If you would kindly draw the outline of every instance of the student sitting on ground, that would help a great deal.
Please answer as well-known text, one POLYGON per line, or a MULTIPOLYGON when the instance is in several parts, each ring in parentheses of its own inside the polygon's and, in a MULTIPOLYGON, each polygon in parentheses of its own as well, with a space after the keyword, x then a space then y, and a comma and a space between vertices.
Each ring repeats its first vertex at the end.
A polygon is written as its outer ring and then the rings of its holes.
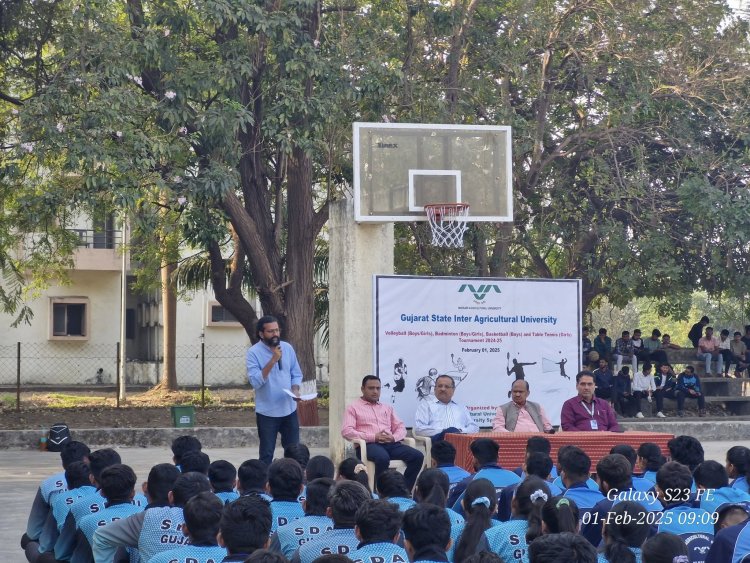
POLYGON ((643 544, 641 553, 642 559, 642 563, 689 563, 688 553, 688 549, 683 540, 678 536, 673 533, 659 533, 646 540, 643 544))
POLYGON ((405 547, 411 562, 425 561, 434 562, 448 562, 446 552, 450 547, 451 543, 450 534, 450 523, 447 515, 444 510, 439 507, 428 504, 418 504, 405 512, 402 527, 405 539, 405 547))
POLYGON ((750 449, 744 446, 734 446, 727 451, 726 460, 726 468, 728 476, 734 480, 731 483, 731 487, 742 491, 746 493, 750 492, 750 488, 747 479, 747 473, 750 468, 750 449))
POLYGON ((335 468, 332 461, 328 457, 320 455, 322 456, 313 456, 309 461, 305 469, 305 481, 309 482, 319 478, 324 478, 333 479, 335 475, 335 468))
POLYGON ((306 497, 302 504, 305 515, 286 524, 279 526, 272 535, 269 547, 270 550, 280 552, 287 558, 291 557, 300 546, 328 531, 333 530, 333 522, 327 514, 328 504, 328 495, 335 483, 332 479, 320 478, 308 482, 306 497))
POLYGON ((543 534, 556 534, 567 532, 578 534, 580 529, 579 511, 575 502, 571 499, 561 496, 554 496, 546 501, 542 508, 541 514, 542 522, 542 530, 543 534))
POLYGON ((603 545, 599 550, 599 563, 638 563, 641 558, 641 546, 650 533, 650 525, 647 519, 647 512, 640 504, 630 501, 622 501, 612 507, 608 520, 603 529, 603 545))
POLYGON ((95 561, 112 561, 116 552, 119 547, 137 547, 141 561, 150 561, 156 554, 185 544, 187 539, 181 531, 184 520, 183 508, 189 499, 202 492, 211 492, 211 487, 207 477, 198 473, 183 473, 175 480, 173 488, 168 494, 169 506, 157 506, 118 521, 97 530, 94 534, 92 545, 95 561))
POLYGON ((396 504, 402 512, 415 505, 416 503, 411 497, 403 474, 393 469, 388 469, 376 477, 376 488, 381 498, 386 499, 390 502, 396 504))
POLYGON ((217 538, 218 544, 226 549, 228 553, 221 563, 238 562, 244 562, 248 556, 256 551, 264 548, 268 545, 272 519, 270 507, 267 502, 256 496, 245 496, 225 505, 222 511, 217 538))
POLYGON ((369 499, 357 510, 355 532, 360 542, 356 549, 348 555, 354 561, 365 563, 405 563, 409 560, 405 550, 396 544, 399 538, 402 519, 402 515, 397 506, 386 500, 369 499))
POLYGON ((237 488, 240 496, 246 496, 248 495, 257 496, 270 503, 271 499, 267 492, 268 474, 268 468, 265 463, 257 459, 252 459, 242 463, 238 469, 237 476, 237 488))
POLYGON ((360 542, 353 531, 356 524, 356 513, 358 509, 366 500, 371 499, 371 495, 365 487, 358 483, 347 480, 341 480, 329 491, 327 515, 333 520, 334 529, 328 532, 323 533, 300 546, 291 559, 292 563, 310 563, 322 555, 333 553, 345 555, 356 549, 360 542))
MULTIPOLYGON (((527 461, 530 455, 534 453, 542 453, 548 456, 551 454, 551 443, 545 436, 532 436, 527 440, 525 454, 525 461, 527 461)), ((526 476, 525 471, 522 466, 513 470, 523 480, 526 476)), ((557 468, 553 465, 550 471, 549 478, 554 479, 558 477, 557 468)), ((549 480, 548 478, 544 478, 545 480, 549 480)))
POLYGON ((609 454, 619 454, 624 456, 630 464, 633 472, 631 477, 632 479, 633 488, 638 491, 648 491, 652 489, 654 484, 651 480, 635 475, 635 469, 637 461, 637 454, 633 447, 628 444, 619 444, 611 448, 609 454))
POLYGON ((207 476, 211 462, 209 456, 203 452, 199 451, 190 451, 183 455, 180 467, 183 473, 194 472, 200 473, 207 476))
POLYGON ((597 563, 597 553, 593 546, 581 536, 565 532, 567 533, 542 535, 533 541, 528 547, 529 563, 597 563))
POLYGON ((238 498, 240 494, 234 490, 237 476, 237 471, 233 464, 225 460, 216 460, 210 464, 208 471, 208 476, 213 490, 217 497, 226 504, 238 498))
MULTIPOLYGON (((572 445, 563 445, 558 449, 557 456, 557 465, 560 472, 562 472, 563 465, 562 460, 569 452, 575 452, 574 457, 579 459, 579 463, 583 458, 579 455, 582 454, 588 459, 588 466, 590 470, 590 460, 585 452, 576 446, 572 445)), ((584 484, 590 489, 599 493, 599 487, 598 483, 589 477, 586 477, 584 484)), ((560 475, 554 479, 553 484, 565 493, 567 487, 563 481, 562 476, 560 475)), ((588 474, 588 468, 585 472, 588 474)))
POLYGON ((106 468, 101 474, 100 478, 101 492, 106 500, 106 507, 100 511, 82 518, 79 524, 80 533, 85 537, 85 541, 78 541, 72 559, 74 561, 93 561, 91 547, 94 532, 99 528, 143 510, 144 509, 131 503, 135 493, 136 475, 128 465, 118 464, 106 468))
POLYGON ((574 446, 567 446, 564 451, 559 453, 560 478, 564 487, 562 495, 575 501, 581 512, 590 510, 604 498, 597 485, 596 491, 588 485, 591 462, 589 456, 582 450, 574 446))
POLYGON ((183 435, 174 439, 171 445, 171 450, 173 454, 173 463, 181 470, 182 457, 187 453, 193 451, 202 451, 202 444, 196 437, 188 435, 183 435))
MULTIPOLYGON (((524 477, 533 476, 541 478, 546 484, 553 496, 562 494, 562 490, 558 487, 549 481, 551 470, 553 466, 551 458, 546 454, 539 452, 533 452, 527 455, 523 468, 524 477)), ((498 509, 497 518, 501 521, 508 521, 511 517, 511 505, 518 483, 505 488, 501 493, 498 500, 498 509)))
POLYGON ((518 558, 518 554, 525 555, 529 543, 542 534, 541 522, 541 511, 543 506, 552 495, 545 481, 537 477, 530 476, 518 485, 512 503, 512 519, 497 526, 485 532, 491 551, 497 554, 505 561, 511 561, 518 558))
POLYGON ((202 492, 190 498, 185 504, 183 512, 184 516, 183 534, 191 541, 187 545, 159 553, 150 559, 148 563, 215 563, 223 560, 227 554, 227 550, 217 544, 217 540, 224 503, 211 492, 202 492))
POLYGON ((293 459, 298 462, 304 473, 311 458, 309 448, 304 444, 300 443, 288 444, 284 449, 283 456, 284 458, 293 459))
POLYGON ((437 468, 430 468, 421 472, 417 479, 415 487, 414 499, 419 503, 428 503, 445 508, 451 522, 452 529, 464 522, 464 518, 460 515, 451 509, 446 507, 447 496, 449 489, 449 483, 447 475, 437 468))
POLYGON ((450 442, 444 441, 433 442, 431 448, 430 454, 432 459, 432 466, 437 468, 444 472, 448 477, 450 485, 448 495, 450 495, 457 484, 471 475, 468 471, 455 465, 456 449, 450 442))
POLYGON ((643 478, 647 479, 655 484, 657 471, 666 461, 661 451, 661 449, 656 443, 641 443, 637 451, 636 467, 633 473, 641 473, 643 478))
POLYGON ((369 484, 369 480, 366 468, 358 458, 346 458, 339 463, 337 480, 350 480, 362 484, 370 493, 372 498, 379 498, 376 494, 371 491, 369 484))
POLYGON ((279 527, 305 515, 302 506, 297 499, 303 488, 303 470, 295 460, 288 458, 283 458, 273 462, 269 468, 268 475, 268 490, 273 499, 271 503, 272 517, 272 532, 279 527))
POLYGON ((462 500, 466 520, 464 524, 451 528, 451 534, 452 544, 450 549, 449 560, 454 561, 460 561, 473 554, 489 550, 489 546, 485 532, 495 526, 501 525, 499 521, 492 518, 497 509, 495 489, 494 485, 487 479, 475 479, 469 485, 462 500))
POLYGON ((711 513, 716 512, 721 505, 750 503, 750 494, 729 486, 729 480, 726 468, 714 460, 709 460, 700 464, 693 473, 693 477, 697 490, 697 503, 699 507, 711 513))

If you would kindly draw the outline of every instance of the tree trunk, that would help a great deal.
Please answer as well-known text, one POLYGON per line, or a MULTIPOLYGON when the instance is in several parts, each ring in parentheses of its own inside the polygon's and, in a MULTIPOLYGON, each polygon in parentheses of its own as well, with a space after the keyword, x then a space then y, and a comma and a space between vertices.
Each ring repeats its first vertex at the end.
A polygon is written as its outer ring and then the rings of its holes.
POLYGON ((162 265, 161 271, 162 291, 163 327, 163 348, 164 354, 161 388, 172 391, 177 390, 176 357, 176 315, 177 299, 173 276, 176 266, 175 262, 169 262, 162 265))

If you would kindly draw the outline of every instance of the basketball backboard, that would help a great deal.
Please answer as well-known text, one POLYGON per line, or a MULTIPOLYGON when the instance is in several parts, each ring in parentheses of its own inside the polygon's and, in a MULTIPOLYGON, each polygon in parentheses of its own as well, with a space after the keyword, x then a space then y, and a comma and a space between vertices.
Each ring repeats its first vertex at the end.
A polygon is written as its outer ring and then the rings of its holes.
POLYGON ((353 127, 353 141, 355 216, 357 222, 423 221, 427 219, 424 209, 425 204, 465 202, 471 206, 468 221, 483 222, 497 222, 512 221, 511 127, 505 126, 486 126, 439 124, 403 124, 354 122, 353 127))

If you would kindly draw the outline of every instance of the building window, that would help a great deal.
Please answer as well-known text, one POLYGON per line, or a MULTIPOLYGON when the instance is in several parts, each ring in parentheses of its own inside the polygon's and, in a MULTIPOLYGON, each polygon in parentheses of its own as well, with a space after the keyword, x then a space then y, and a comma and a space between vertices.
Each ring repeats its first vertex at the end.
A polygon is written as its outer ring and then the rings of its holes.
POLYGON ((51 298, 51 332, 50 339, 54 340, 58 339, 72 340, 70 339, 86 340, 89 336, 89 314, 88 299, 84 298, 69 298, 51 298))
POLYGON ((218 303, 214 302, 209 302, 209 316, 207 324, 209 326, 226 326, 239 327, 241 325, 234 315, 218 303))

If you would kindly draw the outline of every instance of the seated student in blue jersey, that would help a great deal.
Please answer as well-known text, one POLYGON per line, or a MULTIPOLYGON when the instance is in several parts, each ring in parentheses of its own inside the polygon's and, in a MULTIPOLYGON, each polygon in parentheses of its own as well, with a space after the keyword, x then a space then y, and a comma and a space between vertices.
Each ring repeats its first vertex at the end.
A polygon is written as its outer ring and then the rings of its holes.
POLYGON ((327 514, 333 521, 335 529, 321 534, 300 546, 289 561, 293 563, 311 563, 322 555, 334 554, 347 555, 357 548, 360 542, 355 533, 356 517, 357 510, 368 500, 372 498, 368 490, 362 484, 348 480, 344 480, 336 483, 329 493, 327 514))
POLYGON ((234 488, 236 483, 237 475, 237 471, 234 465, 225 460, 216 460, 210 464, 208 471, 208 476, 213 490, 217 497, 221 499, 226 504, 238 498, 239 494, 234 488))
POLYGON ((455 511, 462 515, 461 498, 469 482, 474 479, 485 478, 492 482, 498 495, 504 487, 517 483, 521 480, 516 474, 503 468, 498 464, 499 446, 495 441, 487 438, 480 438, 471 443, 470 448, 473 458, 473 465, 476 471, 474 475, 466 478, 455 487, 448 500, 448 505, 455 511))
POLYGON ((227 555, 227 550, 223 547, 218 545, 217 540, 224 503, 211 492, 203 492, 192 497, 185 503, 183 533, 191 541, 187 545, 159 553, 150 558, 148 563, 220 563, 227 555))
POLYGON ((196 437, 189 435, 182 435, 184 436, 179 436, 172 441, 171 446, 171 450, 173 454, 173 462, 178 469, 182 470, 181 465, 183 456, 188 453, 194 451, 200 452, 202 449, 202 444, 196 437))
POLYGON ((271 504, 272 516, 272 531, 276 531, 278 527, 304 516, 304 509, 297 499, 303 488, 303 472, 298 462, 289 458, 282 458, 273 462, 268 471, 268 491, 272 498, 271 504))
POLYGON ((633 489, 640 491, 648 491, 652 489, 654 485, 654 482, 648 479, 636 475, 635 470, 637 462, 637 454, 634 448, 628 444, 619 444, 612 447, 609 453, 612 454, 619 454, 624 456, 630 464, 633 472, 632 477, 633 489))
POLYGON ((597 553, 594 547, 582 537, 576 534, 565 532, 557 534, 546 534, 539 537, 529 544, 528 553, 530 563, 597 563, 597 553))
MULTIPOLYGON (((577 450, 584 451, 572 445, 562 445, 557 452, 557 466, 561 472, 562 464, 561 460, 571 448, 576 448, 577 450)), ((567 488, 559 473, 558 477, 553 480, 552 484, 554 485, 564 492, 567 488)), ((591 478, 587 478, 585 481, 586 486, 590 489, 599 492, 599 484, 591 478)), ((590 466, 590 459, 589 464, 590 466)))
POLYGON ((227 550, 227 555, 221 563, 243 562, 254 552, 268 546, 271 527, 271 512, 267 502, 256 496, 245 496, 237 499, 225 505, 222 511, 217 538, 218 544, 227 550))
POLYGON ((411 562, 447 562, 448 558, 446 552, 451 546, 450 532, 451 528, 449 519, 444 510, 437 506, 426 504, 418 504, 405 512, 402 527, 405 539, 404 543, 411 562))
POLYGON ((308 482, 306 496, 302 504, 304 511, 304 516, 281 526, 272 534, 269 549, 281 553, 289 559, 301 545, 333 529, 333 522, 327 514, 328 504, 328 494, 336 482, 331 478, 319 478, 308 482))
POLYGON ((647 442, 642 444, 638 447, 636 463, 637 470, 634 469, 634 473, 638 473, 642 477, 650 481, 655 484, 656 480, 656 475, 659 469, 666 461, 660 447, 654 443, 647 442))
POLYGON ((184 545, 189 541, 181 531, 185 521, 183 509, 189 499, 203 492, 211 492, 210 483, 205 475, 193 472, 180 474, 168 494, 169 505, 154 506, 146 510, 98 529, 93 536, 92 548, 95 561, 112 561, 119 547, 137 548, 141 561, 149 561, 158 553, 184 545))
POLYGON ((100 479, 101 492, 106 500, 105 508, 98 512, 84 517, 79 523, 79 530, 86 540, 82 542, 79 537, 71 561, 92 561, 91 544, 94 532, 99 528, 141 511, 146 507, 140 507, 131 503, 135 493, 136 475, 129 466, 122 464, 117 464, 106 468, 101 474, 100 479))
MULTIPOLYGON (((668 441, 667 445, 670 453, 671 460, 686 465, 692 473, 699 465, 705 461, 703 447, 699 440, 691 436, 685 435, 680 435, 668 441)), ((690 489, 694 494, 696 491, 694 481, 690 489)))
POLYGON ((356 563, 408 563, 409 559, 405 549, 396 544, 399 538, 402 519, 402 514, 396 505, 385 500, 371 499, 366 501, 357 511, 355 518, 355 534, 360 541, 356 549, 348 554, 349 558, 356 563))
POLYGON ((680 536, 686 543, 691 553, 691 560, 696 561, 701 560, 701 554, 705 555, 713 540, 714 534, 714 515, 705 509, 692 507, 693 497, 691 490, 693 478, 689 468, 677 462, 668 462, 657 472, 656 494, 665 507, 658 524, 658 532, 669 532, 680 536))
POLYGON ((632 479, 632 467, 627 459, 619 454, 610 454, 601 459, 596 465, 597 478, 600 484, 600 489, 605 498, 597 503, 590 511, 589 515, 583 522, 581 533, 593 545, 598 546, 602 539, 602 528, 613 506, 627 500, 635 501, 642 506, 649 512, 660 512, 663 508, 653 491, 638 491, 633 488, 632 479))
POLYGON ((728 504, 717 509, 718 520, 716 524, 715 536, 704 563, 745 563, 750 560, 750 516, 748 507, 742 505, 728 504))
POLYGON ((689 563, 688 549, 683 540, 677 535, 665 532, 656 534, 647 539, 642 545, 641 552, 641 559, 642 563, 689 563))
POLYGON ((501 525, 499 521, 493 518, 497 509, 495 487, 488 479, 479 478, 470 482, 466 489, 462 502, 463 510, 466 516, 465 522, 457 526, 451 526, 451 546, 448 552, 448 561, 462 561, 474 554, 489 550, 487 539, 485 532, 495 526, 501 525))
POLYGON ((260 460, 256 459, 251 459, 242 463, 238 469, 237 476, 237 489, 240 496, 257 496, 268 502, 272 500, 267 492, 268 476, 268 468, 266 464, 260 460))
MULTIPOLYGON (((530 455, 535 452, 539 452, 549 456, 551 455, 551 443, 546 437, 540 436, 532 436, 527 440, 525 454, 526 461, 530 455)), ((556 479, 559 475, 556 467, 553 465, 549 475, 551 479, 556 479)), ((523 479, 525 476, 524 471, 522 467, 518 467, 513 471, 523 479)))
POLYGON ((566 532, 578 534, 580 530, 580 513, 576 504, 573 500, 562 496, 553 496, 545 502, 541 512, 543 533, 548 534, 557 534, 566 532))
POLYGON ((746 493, 750 492, 750 488, 747 478, 747 474, 750 469, 750 449, 744 446, 734 446, 727 451, 726 460, 726 469, 729 477, 733 479, 731 483, 731 487, 742 491, 746 493))
POLYGON ((39 541, 46 521, 51 511, 51 503, 56 493, 64 491, 68 488, 65 479, 65 471, 71 463, 79 461, 88 461, 89 449, 83 442, 69 441, 61 447, 60 457, 63 470, 48 477, 42 481, 36 493, 28 518, 26 531, 21 540, 21 545, 24 550, 30 541, 39 541))
POLYGON ((541 510, 551 494, 546 482, 537 477, 529 476, 517 486, 511 508, 512 518, 484 532, 489 545, 489 550, 498 555, 507 563, 527 560, 526 551, 529 543, 542 534, 541 510))
POLYGON ((641 547, 643 543, 649 536, 651 528, 647 518, 647 510, 637 503, 632 501, 622 501, 612 507, 606 524, 603 529, 603 542, 598 551, 598 563, 641 563, 641 547))
POLYGON ((446 474, 449 480, 449 496, 457 484, 471 475, 468 471, 455 465, 456 450, 454 446, 446 441, 432 442, 430 454, 432 461, 432 467, 438 468, 446 474))
POLYGON ((417 503, 412 499, 404 477, 400 472, 394 469, 388 469, 377 476, 376 481, 376 488, 381 499, 385 499, 392 503, 396 504, 402 512, 403 512, 412 506, 417 503))
POLYGON ((724 466, 714 460, 709 460, 700 464, 693 473, 693 477, 697 490, 693 505, 713 513, 722 505, 733 504, 750 504, 750 494, 739 489, 730 487, 727 472, 724 466))
MULTIPOLYGON (((598 486, 594 489, 588 484, 591 467, 591 460, 585 452, 576 446, 566 446, 558 452, 558 462, 560 473, 560 481, 563 486, 563 497, 573 499, 581 512, 589 511, 604 498, 598 486)), ((553 483, 557 484, 557 480, 553 483)))
POLYGON ((182 458, 181 466, 181 471, 185 473, 191 472, 195 472, 203 474, 207 476, 210 466, 210 458, 205 452, 199 451, 192 451, 186 453, 182 458))
POLYGON ((449 481, 447 475, 437 468, 428 468, 420 473, 415 486, 414 499, 417 503, 426 503, 444 507, 450 519, 452 530, 456 527, 464 523, 464 518, 460 515, 451 509, 446 507, 446 503, 449 490, 449 481))
MULTIPOLYGON (((533 452, 527 456, 523 469, 524 478, 531 476, 537 477, 543 480, 549 489, 552 496, 562 495, 562 490, 558 487, 549 481, 551 468, 553 467, 551 458, 546 454, 539 452, 533 452)), ((506 521, 510 519, 512 515, 512 502, 520 483, 504 488, 498 499, 498 505, 497 518, 501 521, 506 521)))

